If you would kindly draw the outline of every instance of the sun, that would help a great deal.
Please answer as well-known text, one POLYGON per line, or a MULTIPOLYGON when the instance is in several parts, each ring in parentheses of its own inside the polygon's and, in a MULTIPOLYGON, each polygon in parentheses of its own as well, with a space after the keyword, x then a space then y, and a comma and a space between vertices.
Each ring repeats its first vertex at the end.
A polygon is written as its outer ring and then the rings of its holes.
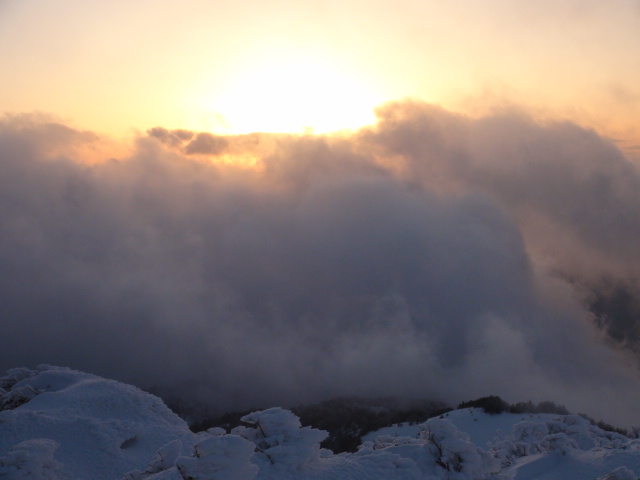
POLYGON ((224 123, 230 133, 269 132, 296 133, 305 132, 324 133, 347 129, 356 129, 375 122, 374 108, 381 102, 381 98, 370 83, 350 72, 348 68, 340 67, 328 61, 300 56, 271 56, 240 69, 229 86, 209 101, 207 106, 209 111, 224 118, 224 123))

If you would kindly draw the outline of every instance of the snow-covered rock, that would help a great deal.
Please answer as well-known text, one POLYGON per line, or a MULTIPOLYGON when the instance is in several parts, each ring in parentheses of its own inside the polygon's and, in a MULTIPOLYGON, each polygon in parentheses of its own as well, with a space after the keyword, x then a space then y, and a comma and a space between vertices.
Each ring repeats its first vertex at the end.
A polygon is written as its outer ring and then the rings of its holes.
POLYGON ((596 480, 636 480, 637 478, 634 472, 629 469, 625 467, 619 467, 609 474, 596 480))
POLYGON ((308 427, 302 428, 298 417, 291 412, 280 408, 272 408, 264 411, 255 412, 245 416, 240 420, 252 426, 251 428, 241 427, 235 430, 238 434, 254 443, 258 452, 263 454, 268 459, 270 464, 278 464, 294 470, 300 470, 306 465, 320 460, 320 442, 328 436, 326 432, 308 427))
MULTIPOLYGON (((640 441, 614 432, 605 431, 581 416, 549 414, 509 414, 489 415, 477 409, 460 409, 441 416, 456 426, 459 431, 466 432, 475 445, 484 449, 484 453, 492 456, 501 464, 500 475, 504 478, 520 480, 554 480, 560 478, 571 480, 580 480, 586 478, 606 478, 608 474, 624 475, 615 469, 622 466, 636 478, 640 475, 640 441)), ((373 448, 384 447, 391 451, 391 446, 415 442, 420 435, 421 426, 403 424, 385 428, 364 437, 364 445, 373 448)))
POLYGON ((426 441, 425 446, 436 459, 436 464, 448 472, 461 473, 460 478, 483 479, 499 471, 500 464, 493 456, 485 452, 470 441, 469 435, 459 431, 451 421, 444 419, 432 419, 420 425, 420 437, 426 441))
POLYGON ((193 456, 178 458, 175 464, 183 479, 204 480, 218 478, 228 480, 253 480, 259 468, 250 462, 251 458, 254 454, 255 444, 235 435, 225 435, 223 436, 212 436, 195 445, 193 456))
POLYGON ((69 369, 44 365, 33 369, 13 369, 0 380, 4 392, 0 397, 4 410, 0 412, 0 465, 4 468, 13 465, 22 471, 40 461, 43 465, 42 471, 60 471, 61 478, 101 480, 119 479, 127 472, 146 464, 158 449, 168 442, 178 439, 190 447, 197 439, 185 422, 167 408, 159 398, 128 385, 69 369))
POLYGON ((59 447, 58 443, 51 440, 43 439, 35 439, 31 440, 27 440, 16 445, 8 452, 6 456, 0 458, 0 478, 7 480, 29 479, 32 480, 57 480, 63 477, 60 471, 62 465, 53 458, 54 451, 59 447))

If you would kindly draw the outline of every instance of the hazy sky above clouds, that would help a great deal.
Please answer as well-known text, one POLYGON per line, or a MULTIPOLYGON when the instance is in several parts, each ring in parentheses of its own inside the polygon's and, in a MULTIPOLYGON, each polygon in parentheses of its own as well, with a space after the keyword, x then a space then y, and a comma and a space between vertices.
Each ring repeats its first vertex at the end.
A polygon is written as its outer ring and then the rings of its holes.
POLYGON ((531 2, 523 0, 454 1, 370 0, 296 2, 290 0, 225 2, 196 0, 178 2, 142 0, 134 2, 7 0, 0 4, 0 104, 6 112, 42 111, 54 113, 77 126, 115 135, 129 134, 132 129, 145 130, 156 125, 231 133, 297 131, 311 126, 316 132, 358 127, 374 121, 373 109, 381 103, 410 97, 458 111, 476 114, 513 104, 524 106, 538 116, 568 119, 597 130, 629 147, 640 145, 640 133, 636 120, 640 115, 640 9, 639 0, 572 0, 531 2))
POLYGON ((341 395, 421 395, 454 403, 485 395, 500 395, 509 401, 549 399, 612 422, 640 424, 637 408, 640 395, 640 170, 640 3, 636 1, 370 1, 274 2, 0 0, 0 298, 0 369, 46 363, 65 365, 150 387, 166 387, 222 410, 300 403, 341 395))

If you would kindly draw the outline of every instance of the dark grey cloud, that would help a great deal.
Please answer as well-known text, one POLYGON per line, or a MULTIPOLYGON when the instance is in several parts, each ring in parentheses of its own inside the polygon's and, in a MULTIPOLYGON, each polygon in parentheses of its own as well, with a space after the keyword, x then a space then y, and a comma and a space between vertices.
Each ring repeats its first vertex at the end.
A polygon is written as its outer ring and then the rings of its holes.
POLYGON ((630 350, 636 354, 640 354, 640 285, 632 281, 626 282, 622 279, 603 278, 597 283, 589 285, 583 285, 582 288, 588 288, 589 309, 592 314, 596 323, 606 334, 609 341, 616 345, 630 350))
POLYGON ((187 141, 191 140, 195 134, 189 130, 179 129, 169 130, 162 127, 155 127, 147 130, 147 135, 158 139, 163 143, 173 147, 180 147, 187 141))
POLYGON ((1 368, 42 363, 63 364, 147 386, 172 387, 220 409, 294 403, 344 394, 423 395, 454 402, 481 395, 499 394, 512 401, 549 398, 614 421, 636 421, 637 375, 616 353, 628 343, 603 341, 638 327, 594 317, 593 292, 575 286, 606 274, 614 278, 638 274, 638 260, 632 255, 633 238, 637 233, 637 172, 610 142, 570 124, 537 125, 519 113, 474 120, 422 104, 395 104, 380 111, 380 124, 347 137, 258 135, 221 137, 155 128, 137 142, 130 157, 88 165, 82 162, 83 147, 101 140, 93 135, 34 117, 6 117, 0 124, 0 305, 1 368), (214 154, 218 151, 252 154, 258 168, 248 169, 191 159, 189 153, 214 154))
POLYGON ((206 132, 200 132, 185 147, 185 153, 190 154, 196 154, 219 155, 226 149, 228 141, 224 137, 216 136, 206 132))

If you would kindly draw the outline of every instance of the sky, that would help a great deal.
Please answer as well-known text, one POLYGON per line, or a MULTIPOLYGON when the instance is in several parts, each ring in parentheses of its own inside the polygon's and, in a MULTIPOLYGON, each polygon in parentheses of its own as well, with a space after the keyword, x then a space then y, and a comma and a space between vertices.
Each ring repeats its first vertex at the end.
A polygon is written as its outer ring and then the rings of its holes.
POLYGON ((326 131, 360 127, 375 121, 374 108, 385 102, 409 98, 434 103, 459 112, 479 115, 514 104, 525 107, 538 117, 568 119, 597 130, 637 154, 640 132, 636 119, 640 116, 640 3, 636 0, 573 0, 528 2, 523 0, 453 1, 378 0, 320 1, 197 1, 142 0, 134 2, 6 0, 0 2, 0 104, 5 112, 52 112, 75 126, 121 137, 159 125, 224 133, 326 131))
POLYGON ((418 395, 454 403, 485 395, 502 395, 508 402, 551 400, 610 422, 639 425, 640 307, 640 157, 640 2, 632 1, 269 2, 128 2, 0 0, 0 258, 0 369, 49 363, 73 367, 151 388, 164 388, 222 411, 315 401, 339 395, 418 395))

